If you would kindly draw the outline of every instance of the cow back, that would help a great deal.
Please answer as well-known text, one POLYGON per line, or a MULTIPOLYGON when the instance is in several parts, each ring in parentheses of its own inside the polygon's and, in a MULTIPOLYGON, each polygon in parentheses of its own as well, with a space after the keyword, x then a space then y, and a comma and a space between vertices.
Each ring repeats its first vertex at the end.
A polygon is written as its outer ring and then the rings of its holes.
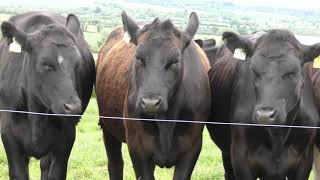
MULTIPOLYGON (((124 34, 122 29, 116 28, 109 36, 99 53, 99 57, 97 67, 96 86, 97 100, 99 108, 99 113, 103 116, 122 117, 123 107, 124 100, 128 86, 129 74, 130 68, 135 51, 135 47, 132 43, 128 44, 122 40, 124 34), (122 36, 112 36, 119 33, 122 36)), ((100 119, 100 124, 104 127, 108 129, 112 134, 120 140, 125 141, 125 135, 123 123, 121 120, 113 119, 100 119)))

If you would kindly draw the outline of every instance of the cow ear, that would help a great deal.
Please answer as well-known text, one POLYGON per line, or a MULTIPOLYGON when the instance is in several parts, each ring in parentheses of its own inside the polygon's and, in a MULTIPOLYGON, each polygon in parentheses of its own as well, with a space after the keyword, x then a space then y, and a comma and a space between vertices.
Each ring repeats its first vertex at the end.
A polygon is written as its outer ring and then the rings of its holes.
POLYGON ((187 27, 184 32, 183 31, 182 38, 183 48, 186 48, 190 43, 190 42, 193 38, 196 33, 197 30, 199 25, 199 20, 197 14, 194 12, 193 11, 190 15, 189 20, 187 27))
POLYGON ((136 22, 128 16, 127 15, 125 11, 123 11, 121 15, 123 24, 124 31, 129 33, 131 41, 130 39, 130 43, 131 42, 137 45, 137 40, 138 32, 140 29, 136 22))
POLYGON ((76 15, 72 14, 70 14, 67 16, 66 25, 67 29, 71 32, 76 36, 78 36, 79 33, 81 29, 80 24, 80 22, 76 15))
POLYGON ((253 45, 251 41, 250 40, 236 34, 237 33, 231 32, 224 32, 222 36, 222 40, 224 41, 227 48, 233 53, 234 53, 235 49, 241 48, 242 49, 245 51, 247 56, 250 57, 252 56, 253 52, 253 45))
POLYGON ((20 44, 22 49, 27 51, 31 49, 30 43, 28 43, 27 33, 26 33, 18 28, 13 24, 11 22, 5 21, 1 24, 1 29, 3 37, 8 38, 10 44, 11 43, 13 42, 13 38, 20 44))
POLYGON ((202 48, 203 48, 203 40, 199 39, 194 40, 195 42, 196 43, 202 48))
POLYGON ((319 56, 320 56, 320 43, 315 44, 310 46, 303 45, 304 53, 304 59, 303 57, 304 62, 303 63, 307 62, 312 61, 319 56))
POLYGON ((214 39, 209 39, 207 40, 206 40, 209 45, 210 43, 210 47, 214 47, 216 44, 216 40, 214 39))

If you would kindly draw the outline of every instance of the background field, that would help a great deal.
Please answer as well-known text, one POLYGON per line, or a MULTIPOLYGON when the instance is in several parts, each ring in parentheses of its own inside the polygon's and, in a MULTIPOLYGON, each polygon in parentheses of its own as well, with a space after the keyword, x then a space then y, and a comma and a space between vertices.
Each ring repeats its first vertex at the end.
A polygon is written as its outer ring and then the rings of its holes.
MULTIPOLYGON (((219 40, 220 36, 223 32, 228 30, 237 32, 241 34, 249 34, 261 30, 276 28, 286 28, 301 36, 305 43, 309 44, 320 41, 313 36, 320 36, 320 22, 319 24, 320 10, 319 5, 311 8, 301 7, 280 6, 268 2, 267 6, 262 6, 259 3, 247 5, 234 0, 188 0, 184 1, 178 0, 172 0, 168 1, 162 0, 79 0, 43 0, 39 1, 29 0, 0 0, 0 23, 14 15, 19 13, 36 10, 49 10, 61 14, 65 16, 70 13, 76 14, 80 19, 85 38, 90 46, 92 52, 96 55, 107 36, 114 28, 121 25, 120 12, 125 9, 129 15, 137 21, 150 22, 156 17, 160 17, 163 20, 169 18, 181 29, 185 29, 190 12, 195 11, 198 13, 200 20, 200 26, 197 33, 196 38, 212 38, 219 40)), ((107 160, 103 143, 102 132, 98 125, 96 100, 93 98, 90 103, 85 114, 77 127, 77 135, 73 150, 69 162, 68 175, 67 180, 95 180, 108 179, 107 168, 107 160)), ((207 131, 205 129, 204 134, 203 147, 200 156, 193 173, 192 179, 197 180, 219 180, 223 179, 223 169, 220 152, 210 139, 207 131)), ((127 150, 127 146, 123 145, 123 150, 125 165, 124 175, 126 180, 134 180, 134 175, 132 165, 127 150)), ((0 180, 8 180, 8 172, 6 156, 1 141, 0 143, 0 180)), ((155 172, 157 180, 170 180, 173 174, 173 169, 161 169, 157 168, 155 172)), ((39 161, 32 159, 30 166, 30 172, 31 180, 38 180, 40 174, 39 161)))
MULTIPOLYGON (((67 180, 96 180, 109 179, 107 171, 107 160, 102 135, 102 131, 98 123, 98 110, 95 98, 92 98, 84 115, 77 127, 77 134, 75 143, 69 160, 67 180)), ((224 180, 224 173, 220 151, 212 142, 207 131, 205 129, 202 150, 194 170, 192 177, 193 180, 224 180)), ((124 180, 135 180, 135 178, 126 143, 122 147, 124 162, 124 180)), ((7 160, 2 143, 0 138, 0 180, 9 180, 8 173, 7 160)), ((156 180, 170 180, 173 175, 173 168, 169 169, 161 169, 157 167, 155 171, 155 176, 156 180)), ((40 179, 40 172, 39 161, 35 159, 32 159, 30 165, 30 176, 31 180, 36 180, 40 179)), ((308 179, 312 180, 312 176, 308 179)))
MULTIPOLYGON (((76 140, 69 161, 67 180, 97 180, 108 179, 107 168, 107 160, 102 136, 102 132, 98 123, 98 117, 97 119, 98 112, 96 100, 92 98, 86 112, 78 125, 76 140)), ((204 136, 203 148, 193 174, 192 179, 199 180, 219 180, 223 179, 223 168, 219 150, 212 142, 206 130, 204 136)), ((134 180, 135 178, 132 166, 126 145, 124 143, 123 148, 124 162, 125 166, 124 171, 124 180, 134 180)), ((0 180, 8 180, 8 174, 7 161, 2 143, 0 141, 0 180)), ((157 180, 168 180, 172 178, 173 173, 173 169, 164 169, 156 168, 155 175, 157 180)), ((40 176, 39 160, 32 159, 30 165, 30 174, 31 180, 38 180, 40 176)))
POLYGON ((100 0, 54 0, 43 0, 39 1, 29 0, 0 0, 0 22, 7 19, 13 15, 19 13, 37 10, 50 10, 61 14, 65 16, 70 13, 76 14, 79 18, 81 22, 82 28, 85 32, 85 37, 91 48, 92 52, 97 53, 108 34, 116 27, 122 25, 120 15, 123 10, 134 19, 139 22, 151 22, 156 16, 162 20, 170 18, 177 27, 184 29, 188 21, 189 14, 193 11, 197 12, 200 20, 200 25, 197 33, 197 37, 206 38, 216 38, 221 35, 224 31, 234 31, 243 34, 250 34, 256 31, 265 30, 275 28, 284 28, 289 29, 298 35, 309 36, 320 36, 320 25, 319 21, 320 13, 320 3, 315 4, 315 0, 306 0, 314 2, 299 3, 305 5, 297 8, 297 3, 288 3, 283 5, 284 0, 277 2, 276 0, 266 3, 258 2, 262 0, 188 0, 184 1, 178 0, 100 0), (250 3, 244 3, 249 1, 250 3))

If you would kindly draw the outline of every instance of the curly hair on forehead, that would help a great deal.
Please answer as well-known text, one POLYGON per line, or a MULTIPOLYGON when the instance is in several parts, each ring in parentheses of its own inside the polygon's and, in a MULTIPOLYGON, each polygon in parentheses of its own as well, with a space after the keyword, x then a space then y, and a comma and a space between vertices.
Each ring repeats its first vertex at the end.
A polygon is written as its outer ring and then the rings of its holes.
POLYGON ((140 33, 141 34, 147 32, 151 35, 148 36, 152 39, 165 38, 169 38, 170 36, 168 35, 172 34, 179 38, 181 37, 181 31, 176 28, 170 19, 168 19, 164 21, 160 21, 159 17, 155 18, 153 22, 144 26, 140 33))
POLYGON ((274 29, 268 31, 257 39, 255 46, 256 47, 263 42, 271 42, 269 41, 276 42, 288 42, 294 46, 298 49, 302 48, 300 43, 296 38, 293 33, 288 30, 282 29, 274 29))
POLYGON ((75 45, 76 41, 75 38, 72 33, 68 31, 66 27, 59 25, 54 24, 50 24, 40 28, 39 30, 35 32, 30 36, 31 46, 34 47, 40 44, 43 40, 48 39, 49 39, 50 42, 56 45, 63 46, 67 46, 74 43, 75 45))

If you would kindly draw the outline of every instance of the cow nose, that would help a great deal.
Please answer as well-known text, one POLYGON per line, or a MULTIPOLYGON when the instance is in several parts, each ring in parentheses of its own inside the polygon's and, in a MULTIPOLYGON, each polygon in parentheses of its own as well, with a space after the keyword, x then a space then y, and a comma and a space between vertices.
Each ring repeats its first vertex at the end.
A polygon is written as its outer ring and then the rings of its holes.
POLYGON ((141 98, 141 105, 143 112, 149 114, 153 114, 157 112, 160 108, 161 103, 161 99, 159 98, 141 98))
POLYGON ((269 124, 273 122, 274 121, 275 121, 277 115, 277 111, 275 109, 271 108, 261 108, 257 110, 256 111, 256 118, 259 124, 260 123, 265 124, 269 124))
POLYGON ((63 106, 64 110, 66 114, 80 114, 81 112, 81 107, 82 109, 81 104, 82 103, 64 103, 63 106))

